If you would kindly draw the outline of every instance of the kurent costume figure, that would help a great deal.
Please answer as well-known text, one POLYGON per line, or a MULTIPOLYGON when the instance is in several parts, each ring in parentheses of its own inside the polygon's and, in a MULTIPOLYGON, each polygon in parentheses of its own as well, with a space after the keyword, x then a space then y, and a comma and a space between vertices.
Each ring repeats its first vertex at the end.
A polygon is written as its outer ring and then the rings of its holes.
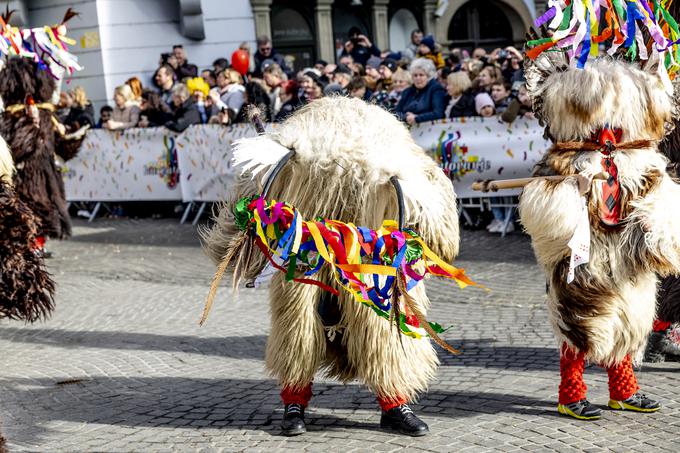
MULTIPOLYGON (((673 52, 663 52, 674 44, 665 37, 665 16, 658 2, 627 2, 628 10, 605 8, 595 16, 589 2, 573 0, 568 11, 562 2, 553 2, 554 32, 547 38, 533 40, 525 66, 528 87, 537 116, 544 121, 554 144, 534 171, 537 176, 565 175, 565 180, 535 180, 525 187, 519 206, 522 223, 530 235, 538 261, 544 267, 548 283, 549 318, 561 346, 559 399, 558 412, 580 419, 599 419, 602 411, 587 400, 583 376, 585 360, 605 367, 609 376, 610 409, 654 412, 661 405, 641 393, 631 363, 640 359, 655 316, 656 277, 674 274, 680 269, 680 216, 674 207, 680 197, 680 188, 666 172, 667 161, 656 149, 673 124, 674 106, 673 91, 664 63, 676 69, 673 52), (650 58, 638 64, 626 61, 616 47, 636 50, 650 58), (614 44, 610 52, 622 56, 590 58, 598 45, 608 39, 614 44), (647 50, 638 29, 640 49, 634 32, 641 23, 654 39, 647 50), (582 42, 573 39, 565 43, 562 39, 577 29, 582 42), (602 36, 590 36, 590 30, 602 30, 602 36), (540 53, 550 47, 561 50, 540 53)), ((552 19, 544 15, 538 25, 552 19)))
MULTIPOLYGON (((56 159, 68 160, 76 154, 80 146, 85 129, 66 137, 64 126, 58 122, 54 114, 55 108, 51 101, 56 88, 56 81, 63 73, 81 69, 76 58, 67 51, 67 43, 75 43, 66 37, 66 22, 77 14, 69 8, 61 24, 50 27, 42 27, 29 30, 3 25, 1 32, 5 45, 1 50, 8 53, 8 58, 0 72, 0 95, 4 109, 0 115, 0 132, 10 147, 15 165, 14 186, 17 195, 30 208, 37 218, 37 247, 40 252, 47 237, 62 239, 70 235, 71 226, 66 204, 63 180, 56 159)), ((9 24, 11 11, 3 17, 5 24, 9 24)))
POLYGON ((54 105, 49 103, 55 88, 55 82, 49 74, 39 69, 38 65, 23 57, 13 57, 8 60, 0 74, 0 93, 5 105, 5 110, 0 117, 0 133, 7 141, 12 151, 16 169, 14 180, 15 189, 20 199, 26 203, 38 218, 38 228, 39 246, 43 245, 46 237, 61 239, 69 236, 71 231, 70 219, 67 210, 63 180, 55 159, 57 155, 66 161, 77 154, 82 139, 65 140, 62 129, 54 116, 54 105))
MULTIPOLYGON (((680 324, 680 280, 678 276, 673 275, 661 278, 657 296, 657 317, 653 325, 653 331, 649 337, 644 359, 647 362, 662 362, 666 360, 680 361, 680 338, 671 334, 673 325, 680 324)), ((676 182, 680 182, 680 126, 676 117, 674 130, 659 144, 659 151, 670 161, 667 169, 668 173, 676 182)), ((673 1, 668 8, 669 15, 676 18, 680 16, 680 2, 673 1)), ((674 209, 677 205, 677 201, 675 206, 669 209, 674 209)))
POLYGON ((411 410, 407 403, 426 390, 439 362, 428 337, 412 333, 427 326, 423 316, 429 304, 423 285, 414 285, 427 266, 429 273, 455 275, 455 269, 446 266, 457 255, 459 237, 455 196, 451 182, 431 158, 415 144, 406 128, 386 111, 356 99, 336 97, 317 100, 302 109, 269 134, 236 143, 234 164, 246 173, 238 182, 238 196, 259 194, 287 203, 269 203, 255 197, 246 199, 236 218, 225 208, 217 215, 215 226, 204 234, 207 248, 215 262, 222 263, 235 256, 237 278, 261 280, 271 267, 263 254, 251 257, 239 234, 238 224, 255 234, 258 246, 269 255, 265 242, 274 239, 283 249, 300 248, 297 257, 285 253, 286 264, 274 253, 271 262, 287 272, 275 272, 270 287, 271 331, 266 348, 266 367, 280 382, 284 407, 283 434, 293 435, 305 432, 304 411, 312 396, 312 382, 318 370, 345 383, 358 378, 374 392, 382 409, 381 426, 414 436, 424 435, 429 429, 411 410), (396 289, 388 297, 376 274, 374 283, 363 286, 359 272, 384 273, 387 262, 398 268, 390 280, 396 289), (397 229, 396 224, 385 219, 396 219, 400 211, 398 193, 390 179, 396 176, 403 194, 405 228, 397 229), (403 334, 389 320, 385 310, 390 298, 403 334), (306 260, 315 268, 303 275, 294 263, 306 260), (390 260, 375 258, 374 249, 390 255, 390 260), (286 218, 284 227, 271 223, 274 217, 286 218), (263 173, 271 187, 260 188, 263 173), (300 218, 338 220, 296 222, 300 218), (417 255, 402 259, 402 250, 417 255), (333 270, 321 264, 335 262, 333 270), (293 151, 295 155, 276 165, 293 151), (245 221, 239 217, 248 210, 245 221))
POLYGON ((47 316, 53 308, 53 299, 54 285, 45 268, 43 260, 35 251, 35 245, 37 226, 35 217, 25 204, 16 196, 12 188, 13 162, 5 141, 0 136, 0 319, 6 318, 31 322, 47 316))

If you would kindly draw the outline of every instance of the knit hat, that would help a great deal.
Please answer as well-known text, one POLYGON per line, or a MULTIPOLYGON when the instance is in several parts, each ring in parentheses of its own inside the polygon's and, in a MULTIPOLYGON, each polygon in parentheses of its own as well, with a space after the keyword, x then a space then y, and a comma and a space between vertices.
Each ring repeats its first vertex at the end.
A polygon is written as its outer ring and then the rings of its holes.
POLYGON ((481 115, 481 111, 484 107, 489 106, 493 107, 495 110, 495 104, 493 100, 489 94, 485 92, 480 92, 475 98, 475 107, 477 114, 481 115))
POLYGON ((387 58, 382 61, 381 65, 387 67, 390 71, 395 72, 398 68, 398 62, 393 59, 387 58))
POLYGON ((367 61, 365 66, 373 68, 377 70, 379 67, 381 63, 381 59, 373 54, 367 61))
POLYGON ((421 44, 425 45, 429 48, 431 52, 434 52, 435 48, 435 41, 433 36, 432 35, 428 35, 424 37, 423 37, 421 41, 421 44))
POLYGON ((318 72, 313 70, 309 70, 305 72, 304 71, 304 75, 312 79, 313 83, 317 85, 323 90, 326 86, 326 84, 317 73, 318 72))
POLYGON ((346 65, 342 63, 339 63, 336 68, 333 72, 336 73, 341 73, 351 75, 353 74, 352 70, 346 65))

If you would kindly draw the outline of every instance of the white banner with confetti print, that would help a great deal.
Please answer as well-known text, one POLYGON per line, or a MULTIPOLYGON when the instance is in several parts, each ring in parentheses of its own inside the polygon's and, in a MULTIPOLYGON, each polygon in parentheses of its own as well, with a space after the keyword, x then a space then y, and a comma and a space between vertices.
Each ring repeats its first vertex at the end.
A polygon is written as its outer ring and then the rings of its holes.
POLYGON ((485 194, 473 191, 470 186, 477 180, 522 178, 531 176, 532 167, 550 147, 550 142, 543 139, 543 129, 536 120, 518 119, 511 124, 502 122, 497 118, 486 118, 476 117, 417 124, 410 130, 415 141, 435 158, 453 181, 457 195, 461 198, 519 194, 520 190, 505 190, 500 194, 485 194))
POLYGON ((177 134, 163 128, 153 129, 132 129, 114 132, 100 129, 89 131, 76 157, 68 161, 63 169, 67 200, 72 201, 91 201, 182 200, 179 176, 180 172, 177 157, 177 134))
POLYGON ((226 200, 234 179, 234 172, 230 165, 232 154, 231 146, 234 141, 243 138, 257 136, 257 131, 249 124, 237 124, 227 127, 215 125, 194 126, 186 130, 182 135, 178 137, 177 146, 179 150, 178 158, 181 171, 180 175, 182 195, 184 201, 208 202, 226 200))
MULTIPOLYGON (((241 138, 255 136, 256 132, 251 125, 240 124, 228 127, 216 125, 193 126, 178 135, 164 128, 148 129, 132 129, 120 132, 101 130, 90 131, 85 139, 78 155, 68 162, 64 170, 67 197, 68 201, 118 201, 149 200, 220 201, 228 198, 234 175, 230 163, 232 142, 241 138)), ((494 196, 472 191, 470 187, 475 180, 520 178, 530 176, 532 167, 549 147, 549 143, 542 138, 543 131, 536 121, 519 119, 511 125, 501 122, 496 118, 462 118, 462 119, 422 123, 412 128, 411 133, 417 143, 434 156, 453 181, 458 196, 462 198, 494 196)), ((520 191, 504 191, 502 195, 511 195, 520 191)), ((276 125, 267 125, 268 129, 276 125)))

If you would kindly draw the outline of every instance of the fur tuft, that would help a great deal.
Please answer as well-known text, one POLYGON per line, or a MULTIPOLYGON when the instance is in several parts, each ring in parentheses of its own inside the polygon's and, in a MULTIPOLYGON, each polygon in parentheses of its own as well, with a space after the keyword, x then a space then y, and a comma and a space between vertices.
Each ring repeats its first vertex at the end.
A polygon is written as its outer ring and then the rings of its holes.
POLYGON ((15 195, 10 187, 0 180, 0 319, 6 318, 31 322, 47 317, 54 307, 54 284, 45 268, 43 260, 33 250, 36 237, 36 223, 32 213, 15 195))

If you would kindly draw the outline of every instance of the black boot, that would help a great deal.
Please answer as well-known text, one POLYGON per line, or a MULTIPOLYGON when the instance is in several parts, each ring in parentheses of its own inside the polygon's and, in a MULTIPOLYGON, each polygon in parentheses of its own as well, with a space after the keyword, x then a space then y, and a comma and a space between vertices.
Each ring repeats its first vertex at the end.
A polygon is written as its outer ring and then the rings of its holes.
POLYGON ((381 417, 380 426, 383 429, 388 429, 395 430, 403 434, 416 437, 425 435, 430 431, 427 425, 415 415, 407 404, 403 404, 399 406, 383 412, 381 417))
POLYGON ((304 406, 294 403, 292 404, 286 404, 282 424, 282 434, 286 436, 293 436, 302 434, 306 432, 306 428, 304 418, 304 406))

